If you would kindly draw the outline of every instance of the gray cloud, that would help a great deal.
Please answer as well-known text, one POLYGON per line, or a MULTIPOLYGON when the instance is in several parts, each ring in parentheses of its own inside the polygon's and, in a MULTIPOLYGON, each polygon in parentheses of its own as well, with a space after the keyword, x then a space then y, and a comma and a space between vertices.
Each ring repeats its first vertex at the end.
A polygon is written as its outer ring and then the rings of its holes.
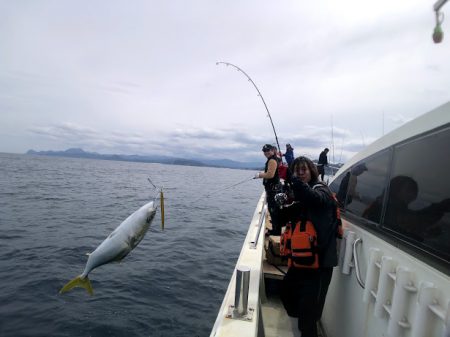
POLYGON ((384 0, 367 4, 363 12, 356 0, 337 3, 333 1, 273 3, 269 1, 223 2, 199 0, 162 2, 136 0, 132 6, 116 0, 109 1, 107 12, 103 3, 79 2, 59 4, 49 0, 43 0, 38 3, 10 1, 4 4, 0 13, 0 38, 3 52, 0 61, 0 151, 24 152, 31 147, 58 149, 77 146, 92 151, 112 153, 161 154, 197 157, 254 159, 261 157, 260 148, 263 143, 274 143, 274 138, 264 106, 250 82, 240 73, 224 66, 216 66, 215 61, 230 61, 244 69, 257 84, 272 114, 282 149, 290 142, 298 153, 316 158, 324 147, 334 148, 335 157, 348 158, 363 145, 414 118, 449 100, 450 74, 450 44, 446 40, 439 46, 432 45, 430 35, 434 22, 430 5, 420 0, 410 0, 407 5, 384 0))
MULTIPOLYGON (((94 130, 88 127, 70 123, 63 123, 47 126, 36 126, 29 128, 28 132, 40 138, 51 140, 58 144, 58 149, 64 149, 72 147, 80 147, 88 151, 107 153, 153 155, 163 155, 190 158, 201 158, 216 159, 231 158, 242 161, 248 161, 261 160, 262 156, 260 151, 263 144, 268 142, 275 145, 275 139, 251 135, 253 134, 248 130, 242 129, 204 129, 200 128, 190 129, 177 129, 164 132, 157 135, 148 135, 140 133, 128 133, 121 131, 106 132, 94 130)), ((285 148, 284 144, 289 143, 293 145, 298 155, 305 154, 314 159, 324 147, 332 147, 325 140, 321 140, 324 129, 308 127, 302 135, 297 135, 287 138, 283 137, 279 139, 282 152, 285 148)), ((336 152, 345 152, 345 157, 362 148, 362 144, 351 143, 349 138, 349 141, 336 146, 336 152)), ((37 150, 49 150, 41 148, 33 148, 37 150)), ((345 129, 338 132, 345 134, 345 129)))

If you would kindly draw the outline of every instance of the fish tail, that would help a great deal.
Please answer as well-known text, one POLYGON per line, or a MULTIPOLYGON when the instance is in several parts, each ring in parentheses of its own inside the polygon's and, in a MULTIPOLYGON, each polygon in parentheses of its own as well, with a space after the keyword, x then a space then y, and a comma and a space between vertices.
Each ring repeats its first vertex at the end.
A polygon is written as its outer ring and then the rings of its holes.
POLYGON ((86 291, 90 294, 88 295, 93 295, 93 289, 89 279, 87 276, 83 278, 81 276, 77 276, 77 277, 73 279, 66 284, 62 287, 59 293, 62 294, 76 287, 80 287, 86 289, 86 291))

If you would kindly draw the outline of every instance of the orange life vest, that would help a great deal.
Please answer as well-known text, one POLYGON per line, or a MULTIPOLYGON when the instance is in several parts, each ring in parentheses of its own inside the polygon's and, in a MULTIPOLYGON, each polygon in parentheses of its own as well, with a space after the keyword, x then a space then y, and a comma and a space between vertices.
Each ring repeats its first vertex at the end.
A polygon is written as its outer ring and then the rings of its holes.
POLYGON ((288 266, 290 267, 318 269, 319 265, 318 251, 317 234, 315 228, 311 221, 307 220, 303 220, 294 224, 288 223, 285 230, 280 239, 280 255, 287 256, 288 258, 288 266))
MULTIPOLYGON (((288 257, 288 267, 319 269, 319 257, 318 259, 319 246, 316 229, 311 221, 306 219, 293 224, 290 221, 286 226, 285 231, 281 234, 280 241, 280 255, 288 257)), ((331 193, 334 202, 335 208, 334 214, 335 238, 342 239, 343 235, 342 222, 336 196, 335 193, 331 193)))

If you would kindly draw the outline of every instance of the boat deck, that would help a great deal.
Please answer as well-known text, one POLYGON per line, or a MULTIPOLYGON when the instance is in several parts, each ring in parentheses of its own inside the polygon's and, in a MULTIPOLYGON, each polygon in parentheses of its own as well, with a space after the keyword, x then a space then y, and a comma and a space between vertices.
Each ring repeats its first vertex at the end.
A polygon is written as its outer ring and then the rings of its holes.
POLYGON ((279 295, 279 289, 283 276, 284 275, 264 260, 263 269, 264 267, 264 287, 266 290, 266 296, 261 296, 261 306, 262 318, 264 329, 264 336, 269 337, 280 337, 278 336, 289 337, 293 336, 292 329, 291 321, 284 308, 279 295))
POLYGON ((278 296, 271 296, 264 300, 264 302, 261 298, 261 306, 262 316, 264 328, 264 336, 269 337, 277 337, 281 336, 286 337, 293 337, 291 322, 290 318, 288 317, 278 296))
POLYGON ((265 205, 265 194, 263 193, 256 208, 240 254, 214 325, 210 337, 232 337, 236 336, 263 337, 288 337, 295 336, 293 331, 298 331, 296 321, 294 320, 295 329, 292 329, 292 321, 285 311, 279 295, 282 285, 282 281, 287 270, 287 266, 282 264, 281 257, 277 254, 279 243, 279 237, 265 237, 265 230, 266 226, 270 228, 270 220, 266 217, 267 209, 265 205), (238 270, 241 274, 243 269, 249 271, 247 301, 246 305, 249 311, 243 316, 235 315, 235 305, 241 298, 241 288, 245 282, 237 278, 238 270), (269 239, 274 248, 267 251, 264 247, 268 247, 269 239))
MULTIPOLYGON (((263 282, 263 288, 266 292, 261 294, 261 306, 262 318, 264 329, 264 337, 277 337, 281 336, 286 337, 294 337, 291 318, 286 313, 279 295, 283 278, 288 269, 287 265, 280 265, 269 263, 266 257, 266 249, 264 249, 262 266, 264 275, 263 282)), ((267 248, 269 243, 269 237, 265 237, 265 248, 267 248)), ((322 330, 319 324, 319 336, 325 337, 322 330)), ((271 229, 270 221, 266 220, 266 228, 271 229)), ((277 237, 271 237, 277 241, 277 237)))
MULTIPOLYGON (((273 265, 267 261, 266 253, 266 249, 264 249, 262 266, 264 275, 263 282, 263 288, 266 292, 261 294, 261 306, 262 318, 264 329, 264 336, 269 337, 280 337, 278 336, 289 337, 293 336, 291 321, 285 310, 279 296, 279 292, 284 275, 287 271, 287 266, 279 265, 273 265)), ((266 217, 266 228, 270 231, 271 225, 270 218, 266 217)), ((269 238, 266 235, 264 245, 267 248, 269 244, 269 238)))

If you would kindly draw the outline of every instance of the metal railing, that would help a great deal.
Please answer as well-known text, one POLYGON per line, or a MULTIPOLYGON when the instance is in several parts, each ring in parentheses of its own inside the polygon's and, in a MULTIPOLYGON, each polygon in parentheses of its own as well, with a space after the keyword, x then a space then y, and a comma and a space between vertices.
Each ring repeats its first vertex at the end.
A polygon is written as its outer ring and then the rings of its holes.
POLYGON ((358 263, 357 246, 358 244, 362 244, 363 240, 361 238, 357 238, 353 243, 353 251, 354 263, 356 278, 359 285, 364 289, 365 289, 365 285, 363 280, 362 279, 361 275, 359 261, 358 263))
POLYGON ((260 234, 262 228, 265 223, 265 217, 267 210, 265 203, 263 203, 262 206, 262 208, 260 212, 260 216, 258 224, 258 228, 255 236, 253 240, 251 241, 250 242, 250 248, 252 249, 256 249, 256 245, 257 246, 260 234))

